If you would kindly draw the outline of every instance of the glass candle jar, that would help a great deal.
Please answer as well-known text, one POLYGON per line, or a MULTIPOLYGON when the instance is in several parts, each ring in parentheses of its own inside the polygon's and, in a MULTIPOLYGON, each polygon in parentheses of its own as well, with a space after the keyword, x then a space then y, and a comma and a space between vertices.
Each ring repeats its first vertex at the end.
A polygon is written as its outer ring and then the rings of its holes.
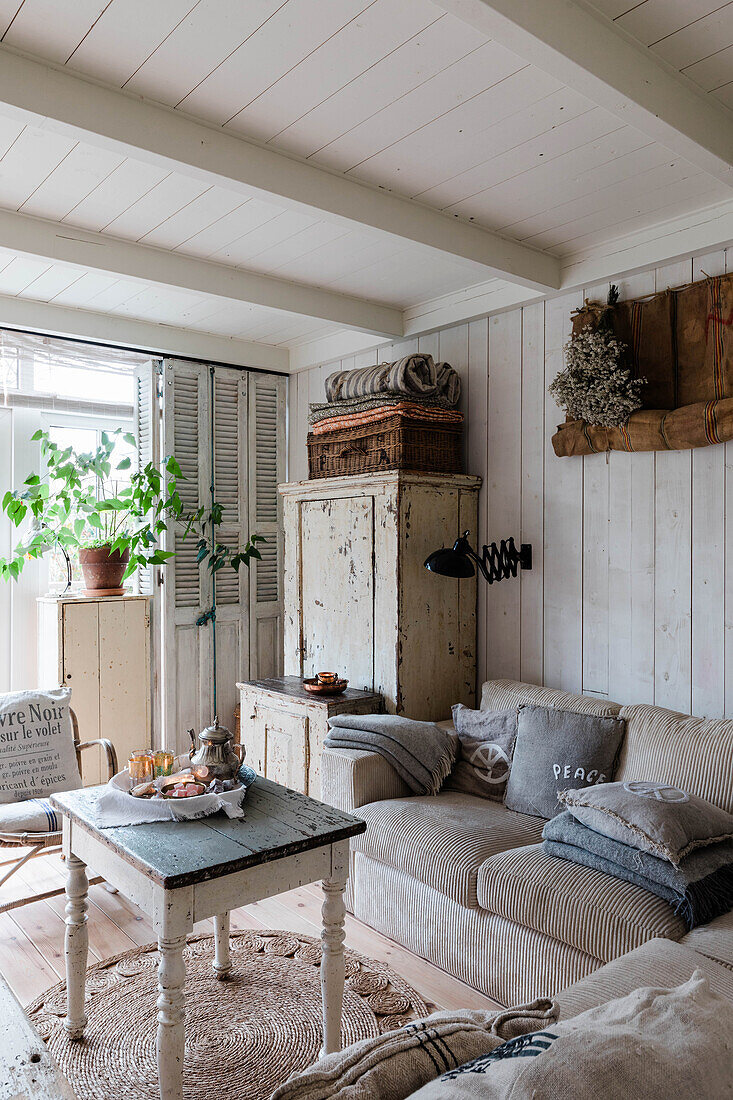
POLYGON ((174 759, 174 753, 164 750, 160 750, 153 753, 154 777, 171 776, 173 771, 174 759))
POLYGON ((128 763, 128 770, 133 784, 136 784, 152 780, 154 777, 154 764, 152 754, 147 750, 136 750, 131 753, 128 763))

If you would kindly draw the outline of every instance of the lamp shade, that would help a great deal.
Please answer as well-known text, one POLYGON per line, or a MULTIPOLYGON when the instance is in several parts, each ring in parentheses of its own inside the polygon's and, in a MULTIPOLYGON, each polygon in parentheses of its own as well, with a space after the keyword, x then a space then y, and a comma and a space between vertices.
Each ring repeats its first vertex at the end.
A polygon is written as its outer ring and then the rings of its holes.
POLYGON ((474 565, 466 552, 469 548, 466 536, 461 536, 455 542, 452 548, 441 548, 430 554, 424 563, 425 568, 437 574, 450 577, 463 579, 472 577, 475 573, 474 565))

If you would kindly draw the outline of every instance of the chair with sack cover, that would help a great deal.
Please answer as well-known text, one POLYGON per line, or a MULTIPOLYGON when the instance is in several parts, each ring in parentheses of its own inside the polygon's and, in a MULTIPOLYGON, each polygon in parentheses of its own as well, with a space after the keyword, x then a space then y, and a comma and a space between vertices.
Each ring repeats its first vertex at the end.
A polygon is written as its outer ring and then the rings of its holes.
MULTIPOLYGON (((110 779, 117 770, 116 752, 112 743, 104 738, 80 742, 77 718, 70 706, 70 691, 66 687, 47 691, 19 692, 0 695, 0 848, 22 850, 17 857, 0 865, 0 871, 9 865, 9 869, 0 876, 0 888, 31 859, 40 854, 61 850, 61 821, 48 800, 48 796, 58 791, 74 789, 82 785, 80 772, 82 751, 100 745, 106 755, 110 779)), ((0 913, 37 901, 61 895, 65 889, 59 888, 27 897, 0 903, 0 913)), ((101 882, 102 878, 94 878, 89 882, 101 882)))

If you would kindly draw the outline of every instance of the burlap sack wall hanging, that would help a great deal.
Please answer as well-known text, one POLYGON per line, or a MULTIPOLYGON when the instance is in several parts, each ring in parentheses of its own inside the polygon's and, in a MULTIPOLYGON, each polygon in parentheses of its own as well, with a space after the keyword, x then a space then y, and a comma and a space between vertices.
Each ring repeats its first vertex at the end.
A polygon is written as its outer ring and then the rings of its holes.
POLYGON ((561 457, 619 450, 625 452, 692 448, 726 441, 733 438, 733 274, 713 277, 680 288, 670 289, 647 298, 604 305, 588 301, 573 315, 573 337, 587 329, 604 331, 622 344, 621 363, 635 379, 647 379, 637 390, 642 406, 618 427, 599 427, 569 416, 552 438, 555 454, 561 457))

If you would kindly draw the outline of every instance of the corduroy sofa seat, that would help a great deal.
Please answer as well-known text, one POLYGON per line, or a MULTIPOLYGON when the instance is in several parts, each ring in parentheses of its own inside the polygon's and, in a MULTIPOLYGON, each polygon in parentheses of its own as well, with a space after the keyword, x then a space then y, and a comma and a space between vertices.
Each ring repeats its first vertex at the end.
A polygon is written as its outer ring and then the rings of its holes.
POLYGON ((680 940, 685 933, 685 926, 666 901, 631 883, 615 878, 596 870, 546 855, 540 843, 501 853, 490 858, 481 866, 478 877, 478 903, 482 908, 573 946, 585 953, 607 962, 655 937, 680 940))
POLYGON ((479 870, 489 857, 523 845, 540 842, 543 824, 541 820, 508 810, 503 804, 480 799, 458 792, 446 791, 439 797, 423 796, 393 799, 376 802, 362 808, 360 814, 367 823, 367 831, 355 840, 353 848, 385 864, 401 869, 421 882, 432 886, 464 906, 477 907, 477 879, 479 870))
MULTIPOLYGON (((543 820, 508 811, 502 804, 447 790, 431 798, 415 797, 383 757, 368 752, 326 748, 321 761, 322 799, 367 820, 367 831, 353 843, 347 905, 359 919, 504 1004, 520 1003, 541 996, 552 996, 625 953, 659 937, 683 943, 733 970, 733 914, 688 934, 668 904, 640 888, 603 873, 544 855, 540 845, 543 820)), ((483 709, 504 709, 527 703, 607 717, 621 714, 627 725, 615 778, 622 780, 649 780, 678 785, 732 812, 733 808, 733 721, 708 721, 646 705, 629 706, 508 680, 484 683, 480 702, 483 709)))

